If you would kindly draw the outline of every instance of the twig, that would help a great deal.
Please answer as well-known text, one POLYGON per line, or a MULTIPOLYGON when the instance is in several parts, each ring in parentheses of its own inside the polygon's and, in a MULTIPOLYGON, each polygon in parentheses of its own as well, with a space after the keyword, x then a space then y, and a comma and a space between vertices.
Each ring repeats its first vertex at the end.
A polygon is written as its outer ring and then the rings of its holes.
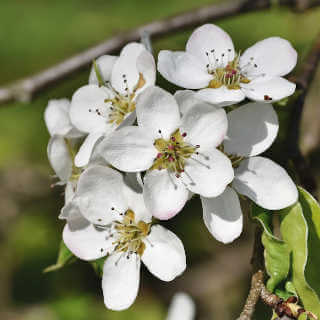
POLYGON ((263 271, 260 270, 253 274, 251 281, 251 286, 250 291, 245 304, 241 313, 238 319, 236 320, 250 320, 255 310, 255 307, 260 297, 261 291, 262 290, 264 274, 263 271))
POLYGON ((308 163, 302 154, 299 147, 300 127, 300 123, 302 115, 304 103, 311 83, 315 75, 320 58, 320 34, 319 34, 298 76, 290 79, 297 83, 297 90, 301 91, 294 103, 289 124, 287 138, 287 151, 288 159, 292 160, 299 177, 300 183, 312 193, 316 190, 317 183, 311 171, 311 169, 308 163))
POLYGON ((264 249, 261 240, 262 232, 262 228, 257 224, 255 231, 254 243, 252 256, 251 261, 252 268, 253 270, 253 274, 251 280, 251 285, 248 297, 240 315, 237 320, 250 320, 255 310, 255 307, 259 299, 263 284, 264 274, 264 260, 263 255, 264 249))
POLYGON ((156 21, 150 23, 130 31, 119 34, 113 37, 58 64, 30 77, 25 78, 5 87, 0 88, 0 104, 12 101, 30 101, 34 95, 46 87, 87 66, 97 57, 104 54, 117 52, 127 43, 131 41, 138 41, 143 31, 148 32, 153 38, 158 37, 210 21, 227 17, 244 12, 266 8, 270 5, 270 0, 231 0, 225 3, 207 6, 194 10, 189 11, 172 17, 156 21))

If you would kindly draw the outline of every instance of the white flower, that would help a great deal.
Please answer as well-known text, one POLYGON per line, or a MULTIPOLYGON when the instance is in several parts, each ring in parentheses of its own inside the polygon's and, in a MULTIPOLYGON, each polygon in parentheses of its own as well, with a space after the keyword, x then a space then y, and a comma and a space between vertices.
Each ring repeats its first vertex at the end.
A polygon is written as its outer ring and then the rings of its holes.
POLYGON ((72 124, 70 120, 69 114, 70 106, 70 101, 65 98, 61 99, 49 100, 49 101, 44 113, 44 117, 47 128, 50 135, 51 136, 57 135, 69 138, 78 138, 83 136, 84 134, 75 128, 72 124))
POLYGON ((136 99, 140 92, 149 86, 155 84, 156 71, 153 57, 145 48, 142 44, 134 43, 130 43, 123 48, 119 57, 109 56, 103 56, 97 59, 89 78, 89 85, 83 86, 75 92, 72 98, 70 112, 70 118, 75 127, 88 134, 75 159, 75 164, 80 167, 86 165, 89 161, 93 149, 97 142, 101 137, 106 136, 121 125, 132 124, 135 120, 135 109, 136 99))
POLYGON ((85 170, 79 179, 76 193, 71 201, 63 208, 60 218, 68 219, 63 232, 63 239, 67 247, 79 258, 85 260, 95 260, 108 255, 103 270, 102 286, 105 305, 109 308, 115 310, 122 310, 128 308, 134 301, 138 292, 141 260, 151 273, 163 281, 170 281, 181 274, 186 268, 186 260, 184 248, 181 241, 175 234, 161 226, 151 224, 151 215, 145 207, 142 194, 137 192, 125 185, 121 174, 108 167, 96 166, 85 170))
POLYGON ((60 181, 59 184, 65 184, 71 179, 73 162, 71 154, 73 142, 77 139, 85 135, 72 125, 69 117, 70 101, 67 99, 58 99, 56 100, 49 100, 49 101, 44 113, 44 117, 47 128, 50 135, 51 136, 47 147, 47 153, 49 161, 52 167, 60 181))
POLYGON ((192 299, 188 294, 182 292, 178 292, 180 293, 175 294, 171 302, 166 320, 193 320, 195 317, 195 304, 192 299))
POLYGON ((269 148, 277 136, 279 126, 277 115, 271 104, 249 103, 227 114, 229 125, 228 133, 223 145, 224 151, 231 159, 235 168, 235 177, 232 183, 231 187, 227 187, 223 194, 217 197, 201 197, 203 209, 203 215, 206 226, 211 233, 216 239, 225 243, 231 242, 241 234, 243 219, 238 196, 236 192, 249 198, 260 206, 269 210, 280 210, 293 204, 297 201, 298 195, 297 188, 285 170, 274 162, 261 156, 257 156, 269 148))
POLYGON ((208 197, 218 196, 232 180, 234 176, 230 160, 221 152, 215 148, 222 142, 227 131, 227 120, 225 111, 221 108, 217 109, 203 102, 197 105, 181 117, 180 116, 178 104, 172 95, 158 87, 149 87, 139 97, 136 108, 138 126, 130 126, 119 129, 102 142, 101 149, 101 155, 114 167, 125 172, 135 172, 146 171, 143 181, 143 194, 146 206, 153 215, 160 219, 169 219, 179 212, 184 206, 189 196, 189 191, 208 197))
POLYGON ((216 105, 225 106, 240 102, 246 97, 256 101, 273 102, 291 95, 295 90, 295 85, 282 77, 287 74, 295 67, 297 60, 297 54, 288 41, 278 37, 272 37, 258 42, 247 50, 241 55, 235 53, 233 42, 227 33, 217 26, 210 24, 206 24, 194 30, 186 45, 186 51, 179 51, 175 52, 164 50, 159 52, 158 61, 158 70, 167 80, 181 87, 191 89, 200 89, 197 94, 203 100, 216 105))

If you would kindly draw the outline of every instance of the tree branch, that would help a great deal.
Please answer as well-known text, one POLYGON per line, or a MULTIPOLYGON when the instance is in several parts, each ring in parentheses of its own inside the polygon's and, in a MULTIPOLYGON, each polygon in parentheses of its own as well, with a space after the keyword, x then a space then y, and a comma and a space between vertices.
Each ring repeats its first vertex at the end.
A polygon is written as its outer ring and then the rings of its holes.
POLYGON ((251 281, 251 286, 250 291, 245 304, 241 313, 237 320, 249 320, 251 319, 255 309, 255 307, 260 297, 261 291, 262 290, 264 274, 263 271, 260 270, 253 274, 251 281))
POLYGON ((227 17, 244 12, 266 8, 270 5, 270 0, 231 0, 224 3, 202 7, 196 10, 192 10, 172 17, 152 22, 130 31, 119 34, 56 65, 29 77, 19 80, 8 86, 0 88, 0 104, 12 101, 30 101, 32 97, 46 87, 87 66, 97 57, 106 53, 110 54, 118 51, 127 43, 131 41, 138 41, 142 33, 147 32, 153 37, 158 37, 210 21, 227 17))
POLYGON ((255 231, 254 243, 252 256, 251 261, 252 268, 253 270, 253 274, 251 280, 251 285, 249 293, 244 306, 240 315, 237 320, 250 320, 255 310, 255 307, 259 299, 263 284, 264 274, 264 258, 263 256, 264 248, 261 241, 262 232, 262 228, 257 224, 255 231))
POLYGON ((304 105, 308 92, 311 83, 314 78, 320 58, 320 34, 319 34, 308 56, 305 61, 298 76, 289 79, 297 83, 297 90, 300 90, 300 93, 294 102, 288 129, 287 139, 287 158, 293 161, 294 165, 299 177, 301 184, 312 193, 316 190, 317 185, 309 164, 303 156, 299 148, 300 124, 304 105))

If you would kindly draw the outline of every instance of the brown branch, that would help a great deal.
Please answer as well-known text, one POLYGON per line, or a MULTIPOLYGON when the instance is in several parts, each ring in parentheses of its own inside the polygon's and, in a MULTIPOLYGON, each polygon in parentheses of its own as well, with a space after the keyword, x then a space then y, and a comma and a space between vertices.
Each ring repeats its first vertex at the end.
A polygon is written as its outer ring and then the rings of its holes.
POLYGON ((252 255, 251 262, 253 273, 251 280, 251 285, 249 293, 244 306, 240 315, 237 320, 250 320, 255 310, 255 307, 259 299, 263 284, 264 274, 264 259, 263 255, 264 251, 264 248, 261 241, 262 233, 262 228, 257 224, 255 231, 254 243, 252 255))
POLYGON ((260 297, 261 291, 262 290, 264 274, 263 271, 260 270, 253 274, 251 281, 251 286, 250 291, 245 304, 241 313, 237 320, 250 320, 255 310, 255 307, 260 297))
POLYGON ((10 85, 0 89, 0 103, 16 100, 17 101, 30 101, 34 95, 44 88, 89 65, 98 56, 108 53, 113 53, 119 51, 127 42, 139 40, 143 32, 147 32, 154 38, 158 37, 210 21, 220 19, 251 10, 256 10, 266 8, 269 4, 269 0, 231 0, 225 3, 207 6, 196 9, 168 18, 156 21, 139 27, 133 30, 119 34, 107 40, 96 46, 82 52, 56 65, 30 77, 25 78, 10 85))
POLYGON ((297 77, 291 78, 297 85, 297 90, 301 90, 294 103, 291 114, 291 118, 289 122, 288 132, 286 140, 287 140, 287 158, 293 161, 294 166, 298 174, 301 184, 312 193, 316 190, 316 181, 311 171, 309 164, 303 156, 299 147, 300 127, 300 123, 303 111, 305 101, 311 83, 314 78, 320 58, 320 34, 319 34, 297 77))

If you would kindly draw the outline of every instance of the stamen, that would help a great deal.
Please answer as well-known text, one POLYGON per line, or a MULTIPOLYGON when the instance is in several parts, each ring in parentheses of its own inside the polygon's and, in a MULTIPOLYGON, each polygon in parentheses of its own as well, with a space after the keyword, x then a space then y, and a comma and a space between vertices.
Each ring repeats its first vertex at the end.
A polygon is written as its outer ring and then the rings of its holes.
POLYGON ((208 165, 207 165, 199 160, 195 158, 191 157, 189 158, 201 165, 207 168, 207 169, 211 169, 212 168, 208 165))

